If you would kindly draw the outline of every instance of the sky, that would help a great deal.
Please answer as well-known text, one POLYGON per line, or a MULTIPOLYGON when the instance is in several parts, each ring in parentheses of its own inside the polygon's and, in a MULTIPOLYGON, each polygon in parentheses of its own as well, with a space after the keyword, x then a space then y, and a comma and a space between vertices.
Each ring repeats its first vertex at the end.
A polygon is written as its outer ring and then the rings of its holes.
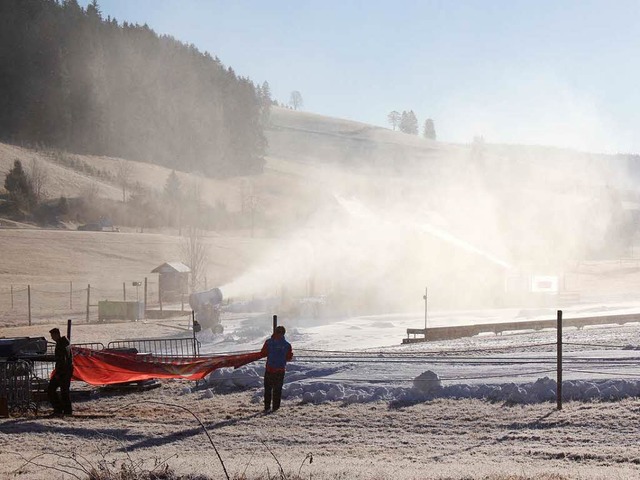
POLYGON ((301 92, 305 111, 388 127, 387 116, 390 111, 414 110, 421 126, 427 117, 434 120, 439 141, 465 143, 480 135, 488 142, 551 145, 605 153, 640 153, 640 89, 640 63, 636 61, 640 40, 637 30, 640 18, 640 1, 476 0, 388 0, 293 0, 98 0, 103 17, 147 25, 160 34, 167 34, 218 57, 227 66, 258 84, 268 80, 274 99, 286 104, 293 90, 301 92))

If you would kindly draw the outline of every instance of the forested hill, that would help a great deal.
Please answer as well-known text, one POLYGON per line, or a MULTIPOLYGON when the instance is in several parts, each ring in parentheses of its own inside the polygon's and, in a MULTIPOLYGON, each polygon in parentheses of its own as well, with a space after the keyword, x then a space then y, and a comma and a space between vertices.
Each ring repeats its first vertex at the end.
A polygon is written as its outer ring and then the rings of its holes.
POLYGON ((237 76, 231 68, 225 68, 218 59, 167 36, 160 36, 146 26, 119 24, 115 19, 103 18, 96 2, 84 9, 74 0, 0 0, 0 140, 14 143, 41 144, 80 153, 106 155, 155 163, 185 171, 200 172, 210 177, 262 172, 265 143, 261 121, 270 102, 248 79, 237 76))

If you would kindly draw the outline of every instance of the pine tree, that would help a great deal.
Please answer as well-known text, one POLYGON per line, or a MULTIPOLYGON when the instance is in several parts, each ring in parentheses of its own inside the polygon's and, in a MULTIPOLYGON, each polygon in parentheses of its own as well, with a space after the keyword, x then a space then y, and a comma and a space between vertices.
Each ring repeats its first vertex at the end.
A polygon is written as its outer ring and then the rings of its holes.
POLYGON ((167 201, 172 204, 175 202, 181 202, 181 183, 174 169, 172 171, 167 178, 164 188, 164 195, 167 201))
POLYGON ((179 228, 181 228, 181 224, 183 205, 182 185, 174 169, 172 170, 167 179, 165 184, 163 193, 167 204, 166 212, 168 224, 172 226, 177 224, 179 228))
POLYGON ((434 123, 432 119, 428 117, 425 121, 423 129, 423 136, 428 139, 435 140, 436 140, 436 135, 434 123))
POLYGON ((36 205, 36 201, 34 192, 28 177, 23 168, 20 160, 15 160, 13 168, 8 172, 5 178, 4 187, 9 194, 10 199, 14 201, 17 207, 29 211, 36 205))
POLYGON ((269 83, 265 80, 262 85, 261 92, 261 99, 263 104, 266 104, 271 105, 272 103, 271 94, 272 96, 271 91, 269 83))
POLYGON ((418 121, 413 110, 409 111, 410 112, 404 111, 402 112, 399 126, 400 130, 404 133, 416 135, 418 134, 418 121))
POLYGON ((67 198, 65 196, 61 196, 58 201, 57 208, 57 210, 60 215, 64 215, 68 213, 69 211, 69 207, 67 198))
POLYGON ((266 125, 269 121, 272 103, 270 86, 268 82, 264 81, 261 87, 258 85, 260 108, 260 118, 263 125, 266 125))

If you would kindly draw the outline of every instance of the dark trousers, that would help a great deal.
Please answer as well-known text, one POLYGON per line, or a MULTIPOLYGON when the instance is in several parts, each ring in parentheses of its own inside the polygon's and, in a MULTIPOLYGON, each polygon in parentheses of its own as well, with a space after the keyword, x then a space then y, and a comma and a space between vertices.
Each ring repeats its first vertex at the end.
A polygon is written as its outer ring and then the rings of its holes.
POLYGON ((72 414, 72 408, 70 396, 70 386, 71 378, 66 376, 64 377, 54 376, 50 381, 47 390, 47 395, 55 413, 59 413, 72 414), (60 394, 59 396, 56 389, 60 388, 60 394))
POLYGON ((285 372, 265 372, 264 381, 264 403, 265 409, 271 408, 272 400, 273 397, 273 404, 272 409, 276 410, 280 407, 283 383, 285 374, 285 372))

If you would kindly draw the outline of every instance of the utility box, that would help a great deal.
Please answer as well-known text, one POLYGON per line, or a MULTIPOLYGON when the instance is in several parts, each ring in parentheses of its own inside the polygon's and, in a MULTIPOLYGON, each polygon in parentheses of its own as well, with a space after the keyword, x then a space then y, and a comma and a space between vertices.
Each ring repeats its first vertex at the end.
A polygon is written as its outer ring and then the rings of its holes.
POLYGON ((137 321, 145 318, 144 307, 144 302, 136 301, 98 301, 98 319, 101 323, 106 320, 126 320, 137 321))

